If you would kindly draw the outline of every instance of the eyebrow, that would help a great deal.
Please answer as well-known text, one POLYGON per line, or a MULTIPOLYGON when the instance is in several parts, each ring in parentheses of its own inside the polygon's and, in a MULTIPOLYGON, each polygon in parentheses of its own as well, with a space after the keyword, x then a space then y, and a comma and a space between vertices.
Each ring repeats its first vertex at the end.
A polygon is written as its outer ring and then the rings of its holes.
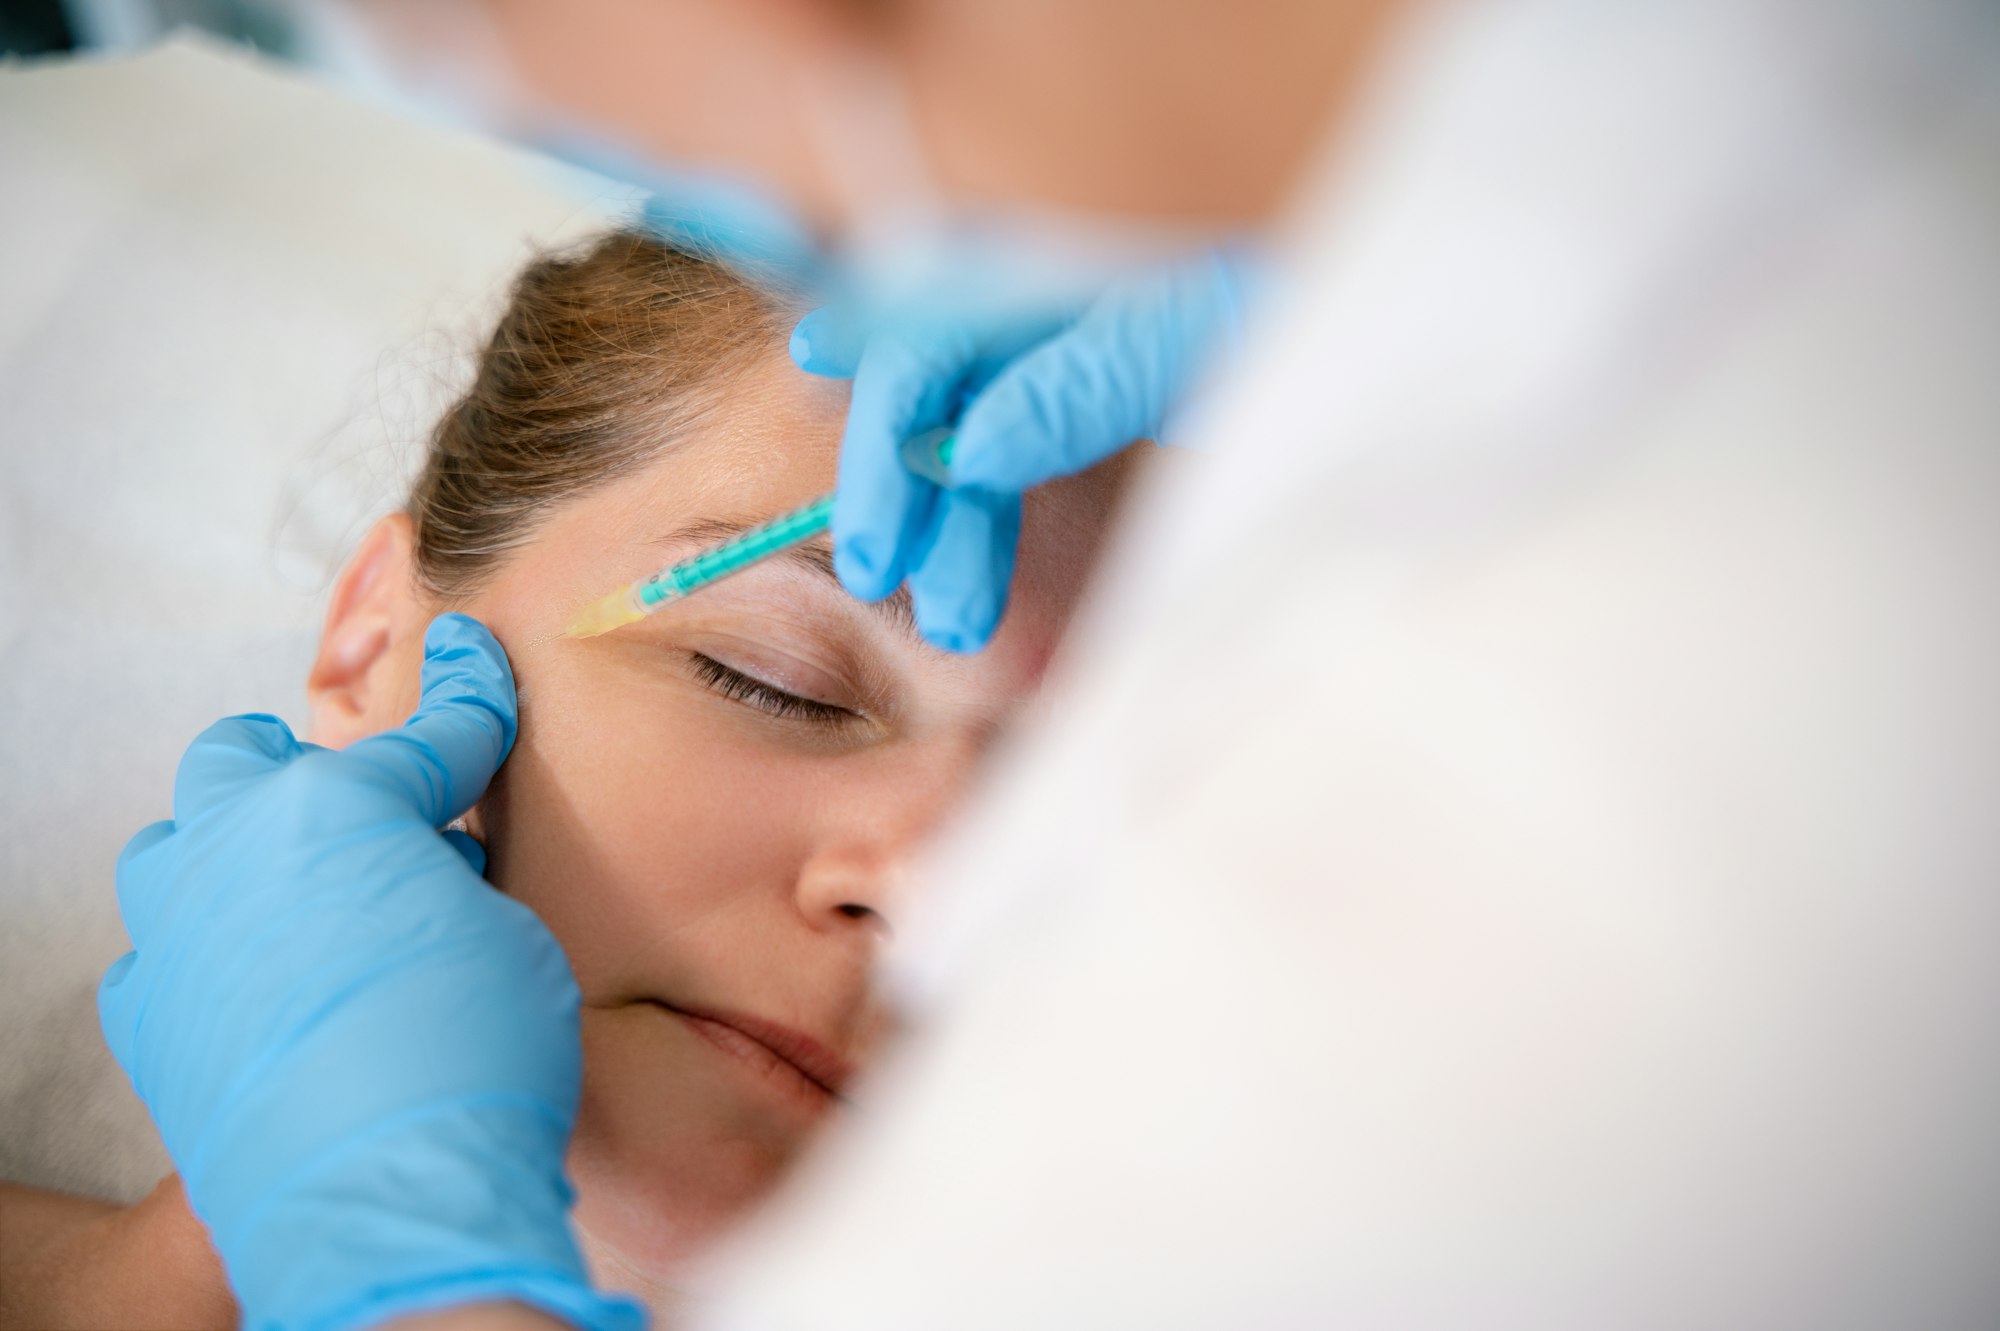
MULTIPOLYGON (((888 597, 878 602, 865 602, 851 596, 840 581, 834 565, 831 549, 819 537, 807 543, 790 547, 773 557, 814 572, 833 584, 842 594, 889 623, 901 633, 919 639, 911 597, 906 587, 900 587, 888 597)), ((692 521, 658 538, 656 545, 693 544, 698 550, 737 537, 765 519, 743 520, 706 518, 692 521)))

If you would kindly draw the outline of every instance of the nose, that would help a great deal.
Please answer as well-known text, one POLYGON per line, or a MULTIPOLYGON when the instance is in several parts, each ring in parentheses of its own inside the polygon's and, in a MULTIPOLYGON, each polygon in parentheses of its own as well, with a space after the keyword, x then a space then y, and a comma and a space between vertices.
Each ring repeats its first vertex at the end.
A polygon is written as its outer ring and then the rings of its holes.
POLYGON ((950 752, 911 756, 866 776, 843 782, 838 799, 825 804, 816 845, 800 869, 794 893, 798 910, 815 929, 837 932, 861 932, 887 937, 899 906, 907 902, 915 857, 963 788, 975 757, 975 746, 968 745, 950 752))
POLYGON ((802 869, 795 896, 800 912, 815 929, 839 932, 863 931, 886 937, 890 934, 889 914, 892 900, 898 898, 907 876, 906 856, 887 853, 876 847, 859 843, 829 848, 814 855, 802 869))

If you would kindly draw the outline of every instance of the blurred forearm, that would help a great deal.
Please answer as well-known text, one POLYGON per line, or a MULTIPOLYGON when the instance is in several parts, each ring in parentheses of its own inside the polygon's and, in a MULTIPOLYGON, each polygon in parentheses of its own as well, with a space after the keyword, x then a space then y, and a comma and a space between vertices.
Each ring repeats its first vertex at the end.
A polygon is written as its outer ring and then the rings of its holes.
POLYGON ((40 1189, 0 1183, 0 1328, 4 1331, 59 1331, 63 1328, 117 1329, 235 1328, 237 1311, 203 1227, 187 1209, 176 1178, 171 1176, 138 1204, 128 1207, 40 1189))

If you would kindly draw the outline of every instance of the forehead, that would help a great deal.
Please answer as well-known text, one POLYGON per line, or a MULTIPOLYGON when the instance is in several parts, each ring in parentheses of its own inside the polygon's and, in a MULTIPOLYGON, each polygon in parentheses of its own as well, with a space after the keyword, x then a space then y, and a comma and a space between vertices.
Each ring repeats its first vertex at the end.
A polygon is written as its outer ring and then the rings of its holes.
POLYGON ((811 376, 795 368, 781 349, 775 348, 720 386, 714 407, 683 437, 670 443, 638 478, 649 502, 681 518, 696 519, 727 516, 707 509, 733 502, 740 505, 775 499, 770 515, 833 489, 849 396, 847 383, 811 376))

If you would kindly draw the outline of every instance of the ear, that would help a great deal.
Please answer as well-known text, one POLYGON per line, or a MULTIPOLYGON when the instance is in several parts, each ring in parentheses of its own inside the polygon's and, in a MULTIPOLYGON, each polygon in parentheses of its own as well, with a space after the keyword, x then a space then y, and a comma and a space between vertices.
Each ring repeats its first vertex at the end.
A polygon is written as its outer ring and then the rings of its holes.
POLYGON ((423 633, 433 615, 432 597, 420 590, 416 577, 413 523, 405 513, 382 518, 368 533, 335 582, 317 655, 307 680, 311 741, 336 748, 400 724, 415 706, 419 696, 423 633))

